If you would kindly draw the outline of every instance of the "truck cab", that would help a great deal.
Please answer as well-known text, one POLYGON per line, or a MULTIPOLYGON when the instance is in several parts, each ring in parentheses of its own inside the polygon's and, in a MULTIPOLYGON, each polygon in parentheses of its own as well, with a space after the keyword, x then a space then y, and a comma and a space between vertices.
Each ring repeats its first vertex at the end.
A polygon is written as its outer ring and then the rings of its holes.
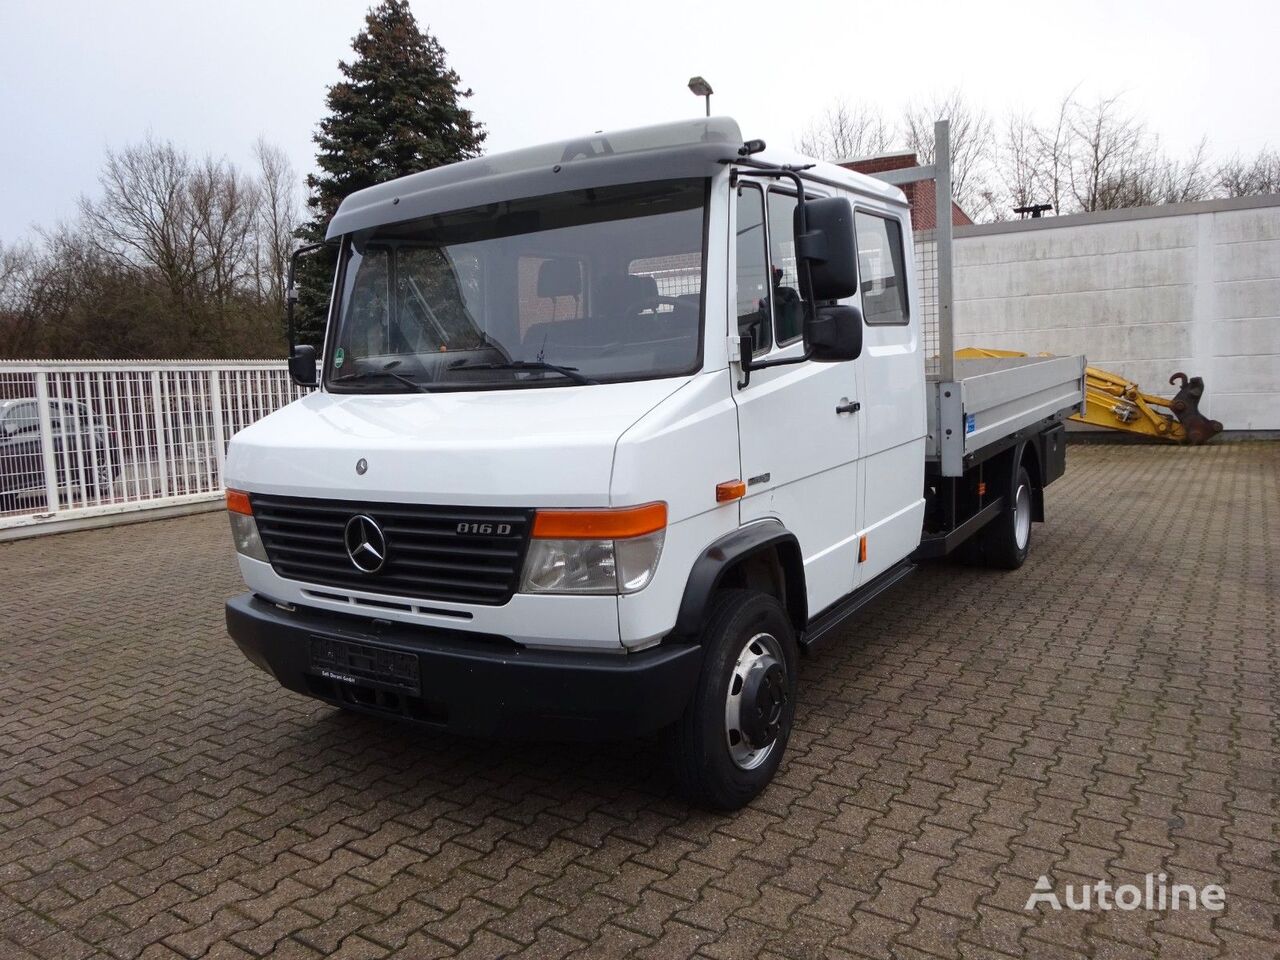
MULTIPOLYGON (((679 786, 701 804, 728 810, 750 801, 773 777, 791 730, 801 649, 910 569, 943 482, 928 477, 930 421, 909 211, 901 191, 883 182, 746 141, 732 119, 708 118, 545 145, 414 174, 348 196, 328 227, 339 254, 323 349, 295 348, 290 369, 315 391, 235 435, 225 464, 229 515, 247 593, 227 603, 228 631, 249 659, 291 690, 349 709, 386 714, 473 735, 621 738, 665 730, 679 786)), ((1013 514, 1018 496, 1011 486, 1002 499, 986 520, 1013 514)))

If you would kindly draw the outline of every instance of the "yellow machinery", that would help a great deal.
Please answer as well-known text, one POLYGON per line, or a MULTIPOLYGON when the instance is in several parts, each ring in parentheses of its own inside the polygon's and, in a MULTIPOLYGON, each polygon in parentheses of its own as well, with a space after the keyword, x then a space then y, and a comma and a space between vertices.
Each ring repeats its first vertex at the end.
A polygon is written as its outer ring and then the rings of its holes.
MULTIPOLYGON (((1088 366, 1086 370, 1086 410, 1070 418, 1079 422, 1191 445, 1203 444, 1223 430, 1222 423, 1206 418, 1198 409, 1204 391, 1203 379, 1179 372, 1170 376, 1170 384, 1179 386, 1178 392, 1171 400, 1142 392, 1136 383, 1096 367, 1088 366), (1172 415, 1161 412, 1155 408, 1170 410, 1172 415)), ((1028 356, 1021 352, 970 347, 956 351, 956 358, 968 359, 1028 356)))

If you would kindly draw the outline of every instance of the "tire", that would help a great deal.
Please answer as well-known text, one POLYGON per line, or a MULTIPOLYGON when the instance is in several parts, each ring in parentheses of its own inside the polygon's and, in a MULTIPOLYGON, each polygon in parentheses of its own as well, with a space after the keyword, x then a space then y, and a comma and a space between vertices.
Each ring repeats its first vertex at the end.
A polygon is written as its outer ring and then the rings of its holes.
POLYGON ((981 534, 981 553, 989 565, 1000 569, 1013 570, 1021 567, 1029 555, 1032 523, 1032 483, 1025 467, 1019 466, 1006 508, 981 534))
POLYGON ((774 597, 753 590, 722 590, 715 594, 701 640, 705 651, 702 669, 693 697, 681 717, 668 732, 668 747, 678 791, 693 804, 717 811, 739 810, 764 790, 779 767, 794 721, 798 653, 795 633, 787 613, 774 597))

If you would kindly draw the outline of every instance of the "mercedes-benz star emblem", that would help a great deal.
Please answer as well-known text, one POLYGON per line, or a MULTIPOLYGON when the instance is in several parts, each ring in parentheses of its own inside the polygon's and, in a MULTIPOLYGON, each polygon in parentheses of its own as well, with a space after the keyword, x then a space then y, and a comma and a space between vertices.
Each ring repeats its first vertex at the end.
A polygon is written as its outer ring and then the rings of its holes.
POLYGON ((356 470, 357 474, 362 476, 367 472, 368 466, 367 460, 365 458, 361 458, 357 461, 356 470))
POLYGON ((349 557, 354 566, 361 571, 370 574, 378 572, 384 565, 387 551, 385 535, 376 522, 368 515, 355 515, 348 520, 344 533, 345 546, 349 557))

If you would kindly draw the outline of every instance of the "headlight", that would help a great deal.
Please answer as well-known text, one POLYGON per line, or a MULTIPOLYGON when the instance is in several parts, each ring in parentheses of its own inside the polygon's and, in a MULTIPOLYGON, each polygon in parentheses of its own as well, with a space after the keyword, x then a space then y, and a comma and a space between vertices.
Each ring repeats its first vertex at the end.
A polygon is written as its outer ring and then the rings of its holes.
POLYGON ((654 576, 665 538, 666 505, 661 503, 619 510, 571 510, 538 512, 523 572, 521 591, 528 593, 584 594, 629 594, 643 589, 654 576))
POLYGON ((236 550, 239 554, 268 563, 268 557, 259 535, 255 520, 252 514, 248 495, 240 491, 228 490, 226 495, 228 514, 236 550))

